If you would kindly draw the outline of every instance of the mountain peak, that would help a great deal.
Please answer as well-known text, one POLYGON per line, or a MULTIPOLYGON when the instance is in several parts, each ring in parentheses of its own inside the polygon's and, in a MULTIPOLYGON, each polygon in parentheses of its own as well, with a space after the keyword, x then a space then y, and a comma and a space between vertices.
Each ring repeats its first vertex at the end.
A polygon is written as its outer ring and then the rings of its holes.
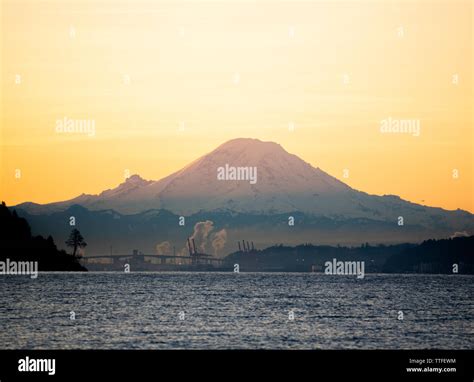
POLYGON ((271 141, 263 141, 259 139, 253 138, 235 138, 227 141, 217 147, 217 149, 221 148, 232 147, 236 147, 244 145, 246 146, 250 145, 257 146, 267 146, 282 147, 279 144, 271 141))
POLYGON ((134 174, 127 178, 126 177, 125 183, 132 184, 146 184, 150 182, 144 179, 139 175, 138 174, 134 174))
POLYGON ((221 152, 230 152, 241 153, 246 152, 248 153, 253 152, 256 154, 263 154, 267 153, 272 154, 283 154, 287 153, 280 144, 270 141, 263 141, 258 139, 252 138, 236 138, 228 141, 222 144, 209 154, 210 155, 221 152))
POLYGON ((148 185, 154 182, 152 181, 146 180, 141 177, 137 174, 134 174, 129 177, 117 187, 113 189, 109 189, 102 192, 99 196, 105 197, 109 197, 121 195, 125 194, 137 189, 148 185))

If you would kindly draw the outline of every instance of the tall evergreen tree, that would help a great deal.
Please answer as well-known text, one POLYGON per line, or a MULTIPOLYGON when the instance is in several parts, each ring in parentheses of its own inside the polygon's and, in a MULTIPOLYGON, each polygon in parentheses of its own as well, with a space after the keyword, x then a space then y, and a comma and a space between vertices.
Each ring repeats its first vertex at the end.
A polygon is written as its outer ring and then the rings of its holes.
POLYGON ((70 234, 69 238, 66 240, 65 244, 69 247, 73 248, 73 256, 77 257, 76 256, 78 247, 79 248, 83 248, 87 246, 87 244, 84 240, 84 239, 79 230, 75 229, 73 229, 70 234))

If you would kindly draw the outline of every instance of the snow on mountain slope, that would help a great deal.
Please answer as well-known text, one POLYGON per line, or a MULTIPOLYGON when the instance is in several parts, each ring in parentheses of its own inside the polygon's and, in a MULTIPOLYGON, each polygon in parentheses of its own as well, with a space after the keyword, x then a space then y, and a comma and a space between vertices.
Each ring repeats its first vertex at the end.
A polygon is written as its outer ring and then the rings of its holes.
POLYGON ((170 210, 187 214, 201 210, 228 209, 243 212, 285 212, 305 208, 306 204, 304 199, 315 193, 324 194, 337 194, 346 193, 351 190, 348 186, 320 170, 314 168, 294 155, 287 153, 280 145, 270 142, 263 142, 253 139, 235 139, 220 146, 212 152, 202 157, 182 170, 148 188, 156 190, 155 195, 159 195, 161 206, 170 210), (218 168, 227 166, 236 167, 256 168, 257 175, 255 185, 249 180, 217 180, 218 168))

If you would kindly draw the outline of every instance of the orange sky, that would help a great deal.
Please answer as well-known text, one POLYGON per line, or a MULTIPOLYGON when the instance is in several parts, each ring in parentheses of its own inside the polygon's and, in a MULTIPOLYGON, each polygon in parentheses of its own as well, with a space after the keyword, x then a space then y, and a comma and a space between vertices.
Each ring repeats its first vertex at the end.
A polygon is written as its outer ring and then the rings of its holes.
POLYGON ((207 2, 123 1, 5 0, 1 9, 1 151, 1 199, 11 205, 26 201, 42 203, 68 199, 82 193, 96 193, 122 182, 127 170, 148 179, 160 179, 232 138, 249 137, 278 142, 288 151, 335 176, 355 188, 373 194, 395 194, 414 202, 451 209, 461 208, 474 212, 473 172, 473 6, 471 1, 393 1, 303 2, 261 1, 207 2), (381 120, 419 120, 420 134, 380 133, 381 120), (95 134, 57 132, 57 123, 65 119, 94 122, 95 134), (343 178, 343 169, 349 169, 349 178, 343 178), (456 168, 460 177, 452 177, 456 168))

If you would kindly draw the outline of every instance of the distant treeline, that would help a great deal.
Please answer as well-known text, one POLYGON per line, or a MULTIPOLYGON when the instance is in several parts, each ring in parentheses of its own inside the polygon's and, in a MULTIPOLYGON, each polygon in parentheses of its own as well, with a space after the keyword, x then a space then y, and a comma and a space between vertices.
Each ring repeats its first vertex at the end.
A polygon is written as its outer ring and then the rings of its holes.
POLYGON ((408 248, 401 252, 390 257, 384 267, 384 272, 409 272, 432 273, 452 273, 455 264, 459 273, 466 274, 474 274, 474 236, 436 240, 428 240, 412 248, 408 248))
POLYGON ((87 271, 84 267, 80 265, 78 258, 67 253, 63 250, 58 250, 52 237, 45 238, 41 236, 32 236, 30 227, 28 223, 25 219, 18 216, 15 211, 10 211, 3 201, 0 207, 0 261, 6 261, 7 258, 13 261, 38 261, 38 271, 87 271))
POLYGON ((442 273, 449 274, 453 273, 453 269, 459 273, 466 274, 474 274, 474 236, 437 240, 429 240, 419 244, 375 245, 363 244, 357 247, 329 246, 320 246, 309 244, 304 244, 293 247, 281 245, 272 246, 263 250, 258 250, 247 252, 235 252, 226 257, 225 261, 229 265, 238 263, 242 271, 285 271, 306 272, 310 271, 323 272, 325 262, 335 258, 342 261, 365 261, 365 272, 398 273, 442 273))

